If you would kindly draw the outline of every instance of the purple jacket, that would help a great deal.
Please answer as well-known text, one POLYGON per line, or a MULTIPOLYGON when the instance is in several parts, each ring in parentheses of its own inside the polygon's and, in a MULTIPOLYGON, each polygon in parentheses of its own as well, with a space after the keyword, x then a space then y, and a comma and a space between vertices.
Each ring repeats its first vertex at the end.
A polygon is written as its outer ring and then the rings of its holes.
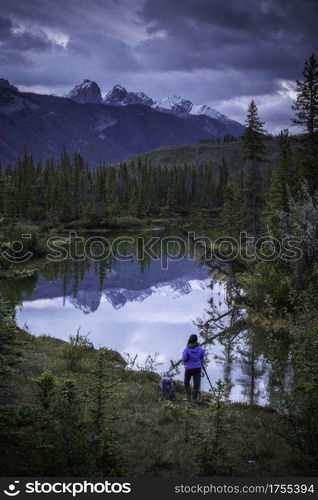
POLYGON ((187 346, 184 350, 182 356, 182 360, 185 364, 186 369, 200 368, 202 367, 204 358, 204 350, 197 344, 192 347, 187 346))

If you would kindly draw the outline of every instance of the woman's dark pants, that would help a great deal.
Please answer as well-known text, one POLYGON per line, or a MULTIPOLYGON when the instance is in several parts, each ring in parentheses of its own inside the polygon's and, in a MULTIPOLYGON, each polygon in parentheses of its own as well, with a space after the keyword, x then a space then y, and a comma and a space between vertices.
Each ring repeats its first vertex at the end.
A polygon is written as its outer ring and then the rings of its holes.
POLYGON ((191 394, 190 381, 193 376, 193 383, 194 387, 193 394, 193 400, 197 399, 200 388, 201 374, 201 368, 193 368, 191 369, 185 369, 185 373, 184 380, 185 390, 187 397, 187 398, 190 402, 191 398, 191 394))

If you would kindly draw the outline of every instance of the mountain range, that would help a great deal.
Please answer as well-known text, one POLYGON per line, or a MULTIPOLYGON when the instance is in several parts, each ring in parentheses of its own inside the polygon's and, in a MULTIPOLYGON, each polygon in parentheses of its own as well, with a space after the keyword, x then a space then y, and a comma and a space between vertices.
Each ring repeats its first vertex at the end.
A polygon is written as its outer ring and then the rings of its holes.
POLYGON ((143 92, 134 92, 128 91, 122 86, 118 84, 113 87, 106 95, 103 100, 100 88, 96 82, 85 79, 82 84, 77 85, 68 93, 66 97, 70 98, 76 102, 83 104, 88 103, 102 103, 112 105, 118 105, 125 106, 133 104, 139 104, 148 106, 158 111, 173 114, 178 116, 189 117, 188 115, 203 115, 233 127, 233 135, 238 136, 242 131, 242 125, 206 105, 195 105, 189 100, 175 95, 171 97, 155 100, 147 95, 143 92))
POLYGON ((205 105, 195 105, 188 100, 177 96, 170 98, 156 100, 141 92, 131 92, 117 84, 103 98, 100 88, 96 82, 86 80, 72 89, 67 96, 44 95, 27 92, 21 92, 7 80, 0 78, 0 160, 3 165, 14 164, 26 146, 36 161, 50 157, 58 160, 64 147, 71 154, 79 151, 92 167, 102 163, 111 164, 150 150, 168 146, 194 143, 200 140, 222 137, 226 135, 240 136, 244 129, 243 125, 205 105))

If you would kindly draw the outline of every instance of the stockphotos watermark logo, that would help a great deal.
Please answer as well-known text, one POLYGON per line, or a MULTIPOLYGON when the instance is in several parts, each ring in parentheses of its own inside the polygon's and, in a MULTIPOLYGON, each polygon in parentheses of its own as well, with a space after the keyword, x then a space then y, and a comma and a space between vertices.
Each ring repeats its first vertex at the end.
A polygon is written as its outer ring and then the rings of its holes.
MULTIPOLYGON (((47 239, 44 244, 47 261, 56 263, 68 260, 79 262, 89 259, 95 262, 101 262, 109 260, 126 261, 134 261, 153 260, 161 262, 161 269, 167 269, 170 261, 181 260, 188 256, 194 260, 198 251, 201 259, 206 261, 216 259, 227 264, 238 259, 248 262, 281 260, 285 262, 294 262, 301 259, 303 242, 300 238, 289 236, 279 239, 272 236, 265 236, 258 238, 249 235, 245 232, 241 232, 238 238, 223 236, 213 240, 206 236, 198 236, 192 231, 183 237, 175 236, 158 237, 130 236, 121 236, 111 239, 101 235, 97 235, 90 237, 79 236, 75 231, 71 231, 65 236, 54 236, 47 239), (188 254, 191 249, 192 257, 188 254)), ((28 262, 34 255, 31 249, 36 245, 30 234, 21 234, 18 239, 3 244, 3 249, 0 253, 0 258, 12 264, 19 264, 28 262)))
POLYGON ((87 480, 70 482, 64 481, 59 481, 53 482, 36 480, 31 482, 26 482, 23 489, 19 480, 14 480, 4 488, 3 492, 8 497, 17 497, 20 493, 31 494, 71 494, 74 498, 79 495, 86 494, 126 494, 131 493, 131 483, 127 482, 113 482, 106 480, 98 482, 92 482, 87 480))
POLYGON ((8 485, 7 489, 4 490, 5 495, 12 497, 16 496, 20 494, 20 490, 18 488, 20 481, 17 480, 8 485))

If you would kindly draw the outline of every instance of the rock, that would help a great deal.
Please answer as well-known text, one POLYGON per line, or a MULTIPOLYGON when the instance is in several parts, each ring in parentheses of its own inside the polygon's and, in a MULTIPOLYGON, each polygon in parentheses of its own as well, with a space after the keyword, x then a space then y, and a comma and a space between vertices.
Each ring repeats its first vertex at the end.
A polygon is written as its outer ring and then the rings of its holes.
POLYGON ((2 88, 9 89, 14 91, 19 92, 19 89, 13 85, 6 79, 1 78, 0 81, 0 88, 2 88))
POLYGON ((85 79, 82 83, 74 87, 69 93, 67 97, 78 103, 83 104, 89 103, 94 104, 98 104, 102 103, 102 97, 100 88, 97 83, 91 80, 85 79))

